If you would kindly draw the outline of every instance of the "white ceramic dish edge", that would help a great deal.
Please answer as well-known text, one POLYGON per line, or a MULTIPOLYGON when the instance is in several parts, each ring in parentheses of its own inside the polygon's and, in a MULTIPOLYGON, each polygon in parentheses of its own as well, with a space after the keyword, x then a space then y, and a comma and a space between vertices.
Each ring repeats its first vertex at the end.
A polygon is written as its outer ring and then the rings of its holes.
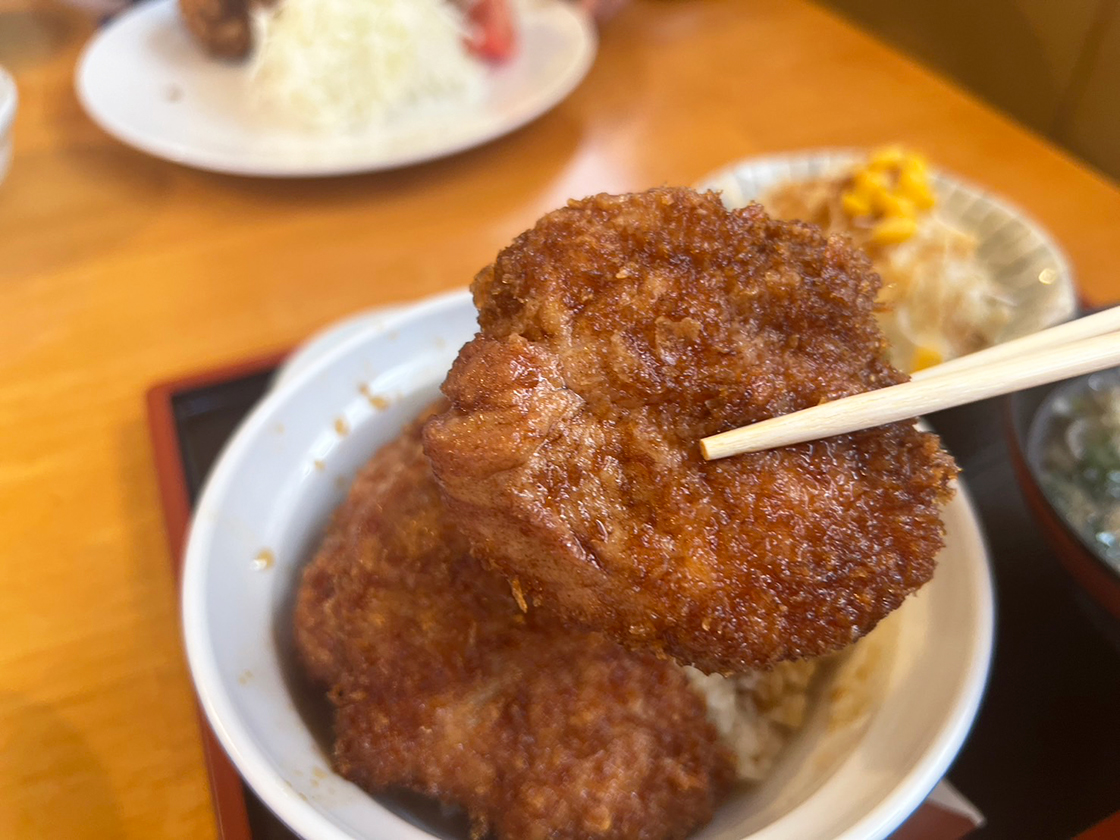
MULTIPOLYGON (((972 566, 973 582, 981 596, 983 614, 980 618, 981 628, 970 651, 966 691, 950 720, 944 727, 939 750, 928 754, 907 776, 902 778, 880 807, 868 814, 861 825, 840 836, 836 840, 881 840, 901 825, 925 800, 945 775, 971 730, 987 687, 995 638, 995 596, 989 561, 972 566)), ((956 488, 957 495, 970 511, 976 511, 970 493, 964 485, 958 482, 956 488)), ((778 833, 770 834, 763 830, 749 840, 784 840, 778 833)), ((982 533, 977 533, 978 549, 986 559, 991 556, 982 533)))
MULTIPOLYGON (((364 334, 381 329, 382 324, 390 317, 405 310, 402 306, 388 305, 359 312, 353 315, 331 322, 311 335, 290 354, 273 376, 270 388, 275 389, 285 385, 300 371, 353 335, 360 333, 364 334)), ((424 300, 435 300, 436 296, 424 300)))
MULTIPOLYGON (((219 690, 224 681, 210 652, 213 642, 207 622, 190 619, 204 614, 204 564, 191 561, 190 550, 196 528, 204 530, 214 527, 196 518, 192 522, 184 568, 181 600, 185 647, 196 690, 204 712, 220 743, 244 778, 283 822, 300 836, 322 840, 354 840, 350 836, 312 809, 295 792, 278 783, 268 761, 256 747, 249 732, 243 728, 228 694, 219 690)), ((284 401, 301 382, 317 376, 352 345, 361 345, 369 335, 364 331, 352 336, 296 373, 285 388, 271 390, 241 425, 221 454, 213 472, 206 480, 196 509, 204 509, 210 497, 220 497, 240 466, 241 453, 251 445, 270 415, 272 405, 284 401)), ((456 305, 467 292, 458 292, 433 298, 385 319, 373 332, 390 330, 429 313, 437 313, 456 305)), ((416 840, 431 840, 429 833, 401 821, 401 836, 416 840)))

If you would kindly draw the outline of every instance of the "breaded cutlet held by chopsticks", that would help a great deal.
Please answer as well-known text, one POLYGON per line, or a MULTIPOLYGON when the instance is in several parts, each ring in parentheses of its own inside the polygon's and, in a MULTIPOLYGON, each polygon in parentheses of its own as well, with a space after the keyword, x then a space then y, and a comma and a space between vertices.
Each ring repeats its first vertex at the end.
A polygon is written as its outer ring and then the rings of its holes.
POLYGON ((473 283, 481 331, 462 350, 443 387, 451 406, 425 427, 425 444, 450 515, 477 556, 519 583, 534 608, 599 631, 632 648, 654 650, 710 672, 734 672, 841 649, 867 632, 929 578, 944 537, 940 514, 957 468, 936 437, 907 422, 720 462, 704 462, 696 441, 711 434, 905 380, 885 359, 884 339, 872 315, 879 281, 863 255, 810 227, 771 220, 758 205, 728 212, 716 195, 666 188, 631 195, 597 195, 548 214, 498 255, 473 283))
POLYGON ((1120 306, 1091 316, 980 351, 920 372, 911 381, 852 396, 704 438, 699 442, 703 458, 709 460, 811 441, 862 430, 1105 369, 1120 365, 1120 331, 1104 331, 1120 321, 1120 306))

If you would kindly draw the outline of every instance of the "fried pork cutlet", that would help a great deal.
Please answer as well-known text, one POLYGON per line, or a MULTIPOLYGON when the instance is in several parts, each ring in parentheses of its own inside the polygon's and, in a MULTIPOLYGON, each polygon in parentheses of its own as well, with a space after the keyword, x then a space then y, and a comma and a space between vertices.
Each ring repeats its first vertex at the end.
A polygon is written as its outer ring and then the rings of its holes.
POLYGON ((530 601, 634 648, 653 648, 707 671, 732 672, 837 650, 859 638, 931 577, 944 534, 938 511, 948 500, 956 466, 935 437, 904 423, 709 463, 702 460, 697 442, 705 436, 906 379, 888 363, 873 312, 879 281, 865 258, 840 239, 824 239, 814 227, 770 220, 759 206, 728 212, 715 194, 665 188, 632 195, 597 195, 546 215, 477 276, 472 287, 481 330, 462 350, 443 388, 452 406, 426 426, 425 444, 451 516, 477 556, 510 577, 530 601))
POLYGON ((730 757, 706 719, 705 706, 680 669, 649 655, 632 653, 596 634, 565 629, 544 615, 522 613, 508 582, 470 557, 461 538, 448 527, 430 467, 422 453, 419 422, 379 452, 359 475, 303 579, 296 607, 296 643, 309 674, 331 687, 330 698, 336 709, 334 761, 338 772, 371 791, 399 786, 463 806, 471 818, 473 835, 524 840, 599 838, 658 840, 683 837, 708 820, 734 775, 730 757))
POLYGON ((213 56, 232 59, 244 58, 250 51, 252 34, 249 17, 249 0, 178 0, 180 13, 187 28, 203 48, 213 56))
MULTIPOLYGON (((253 51, 254 43, 251 13, 255 9, 273 7, 280 0, 178 0, 181 16, 187 28, 202 47, 214 57, 229 59, 244 59, 253 51)), ((489 58, 502 58, 513 36, 502 28, 509 25, 509 13, 504 0, 454 0, 454 4, 471 22, 473 29, 469 40, 475 52, 489 58)))

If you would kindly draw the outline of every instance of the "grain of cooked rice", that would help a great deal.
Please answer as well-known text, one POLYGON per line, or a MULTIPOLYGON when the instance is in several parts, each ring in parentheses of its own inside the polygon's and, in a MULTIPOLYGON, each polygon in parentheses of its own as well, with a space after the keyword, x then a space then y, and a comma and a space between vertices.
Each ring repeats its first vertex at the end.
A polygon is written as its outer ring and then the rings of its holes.
POLYGON ((769 671, 757 671, 726 677, 716 674, 708 675, 687 665, 684 670, 694 688, 705 698, 709 719, 732 752, 736 762, 738 776, 742 781, 761 782, 768 776, 781 750, 805 721, 811 681, 818 668, 819 659, 780 663, 769 671))

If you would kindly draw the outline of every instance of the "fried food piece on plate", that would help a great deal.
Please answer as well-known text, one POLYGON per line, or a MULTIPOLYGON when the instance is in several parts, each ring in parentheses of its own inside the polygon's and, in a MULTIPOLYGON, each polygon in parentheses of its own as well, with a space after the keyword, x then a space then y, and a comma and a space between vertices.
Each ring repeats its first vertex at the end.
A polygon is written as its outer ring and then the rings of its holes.
POLYGON ((859 638, 931 577, 944 534, 938 511, 947 502, 956 467, 935 436, 903 423, 771 451, 704 463, 697 442, 704 436, 906 379, 885 360, 884 340, 872 316, 879 282, 865 258, 840 239, 824 239, 814 227, 771 220, 758 205, 729 212, 715 195, 665 187, 634 195, 590 197, 549 214, 505 249, 472 285, 481 331, 462 350, 443 387, 452 405, 425 428, 425 444, 450 513, 478 556, 514 580, 530 601, 632 647, 654 649, 710 672, 734 672, 837 650, 859 638))
POLYGON ((249 17, 249 0, 179 0, 180 13, 187 28, 203 48, 213 56, 232 59, 244 58, 249 54, 252 42, 252 35, 249 17))
POLYGON ((709 819, 733 778, 732 759, 707 720, 704 703, 678 667, 649 655, 630 652, 597 634, 566 629, 543 614, 524 614, 507 580, 481 567, 446 521, 437 488, 421 448, 419 422, 379 452, 360 474, 303 578, 296 606, 296 645, 311 675, 330 686, 336 713, 335 765, 340 773, 371 791, 399 786, 462 805, 471 818, 473 835, 523 840, 554 838, 682 838, 709 819))
MULTIPOLYGON (((181 15, 188 30, 208 53, 218 58, 239 59, 247 57, 255 46, 250 15, 252 9, 273 7, 280 0, 178 0, 181 15)), ((453 0, 452 4, 464 15, 467 32, 466 45, 473 54, 489 60, 500 61, 508 59, 513 51, 516 37, 514 22, 508 0, 453 0)))

